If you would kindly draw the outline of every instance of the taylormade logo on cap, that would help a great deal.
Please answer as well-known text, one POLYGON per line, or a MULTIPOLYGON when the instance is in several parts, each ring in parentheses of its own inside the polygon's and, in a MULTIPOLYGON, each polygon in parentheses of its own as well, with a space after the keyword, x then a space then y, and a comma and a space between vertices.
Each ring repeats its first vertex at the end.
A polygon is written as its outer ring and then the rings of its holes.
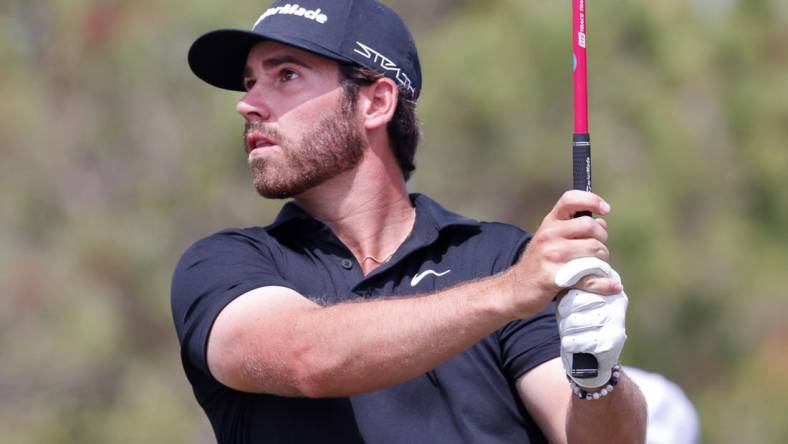
POLYGON ((261 15, 255 23, 253 29, 258 26, 261 21, 270 16, 277 15, 293 15, 303 17, 317 22, 321 24, 326 23, 328 19, 327 15, 321 13, 321 9, 319 8, 315 10, 308 10, 296 4, 287 4, 287 5, 279 7, 270 8, 261 15))

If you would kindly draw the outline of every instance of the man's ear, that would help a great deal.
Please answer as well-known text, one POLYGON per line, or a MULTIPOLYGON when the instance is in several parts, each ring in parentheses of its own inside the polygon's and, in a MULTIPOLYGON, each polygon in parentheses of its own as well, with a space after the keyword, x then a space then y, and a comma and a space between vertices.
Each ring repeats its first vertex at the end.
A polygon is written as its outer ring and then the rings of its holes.
POLYGON ((386 77, 382 77, 369 86, 362 87, 359 93, 361 116, 364 122, 365 128, 369 130, 387 126, 393 118, 396 109, 399 91, 394 81, 386 77))

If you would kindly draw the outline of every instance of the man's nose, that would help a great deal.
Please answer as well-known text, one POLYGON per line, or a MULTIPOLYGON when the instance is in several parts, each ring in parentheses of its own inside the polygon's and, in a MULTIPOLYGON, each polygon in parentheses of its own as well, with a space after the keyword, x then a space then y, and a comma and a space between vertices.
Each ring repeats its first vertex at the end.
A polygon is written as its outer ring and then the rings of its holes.
POLYGON ((244 95, 236 105, 236 111, 243 116, 245 120, 249 122, 256 121, 268 121, 271 117, 271 112, 262 97, 252 89, 244 95))

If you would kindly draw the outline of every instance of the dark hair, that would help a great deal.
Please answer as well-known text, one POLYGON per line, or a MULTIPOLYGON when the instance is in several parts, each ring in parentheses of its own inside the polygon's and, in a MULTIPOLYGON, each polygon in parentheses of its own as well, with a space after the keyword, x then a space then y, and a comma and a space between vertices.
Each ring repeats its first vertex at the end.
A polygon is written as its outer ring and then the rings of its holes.
MULTIPOLYGON (((420 126, 415 114, 416 102, 406 98, 410 93, 399 85, 398 99, 394 116, 387 126, 389 141, 391 147, 406 181, 410 178, 411 174, 415 169, 414 157, 420 138, 420 126)), ((361 87, 370 85, 384 76, 373 70, 350 64, 340 64, 340 82, 347 97, 354 102, 361 87)))

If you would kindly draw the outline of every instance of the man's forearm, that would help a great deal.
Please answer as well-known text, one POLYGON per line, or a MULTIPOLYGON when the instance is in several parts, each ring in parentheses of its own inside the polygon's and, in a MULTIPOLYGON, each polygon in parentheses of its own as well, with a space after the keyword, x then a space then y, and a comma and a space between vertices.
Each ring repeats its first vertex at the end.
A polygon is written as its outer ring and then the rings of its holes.
POLYGON ((289 289, 271 287, 253 291, 230 304, 215 322, 208 351, 212 374, 224 383, 239 390, 290 396, 323 397, 348 396, 399 384, 431 370, 461 352, 510 321, 533 314, 540 310, 537 304, 531 310, 522 291, 515 298, 511 279, 503 274, 468 283, 427 295, 343 303, 325 307, 318 306, 289 289))
POLYGON ((568 442, 574 444, 589 444, 594 443, 617 444, 635 444, 645 442, 647 414, 645 400, 637 385, 623 373, 614 391, 607 396, 597 400, 585 400, 572 396, 566 423, 568 442))
POLYGON ((462 285, 442 292, 425 296, 341 304, 309 312, 300 317, 293 333, 297 341, 298 358, 309 369, 310 379, 305 387, 307 395, 323 397, 352 395, 398 384, 424 373, 448 360, 514 318, 500 307, 501 289, 494 278, 462 285))

